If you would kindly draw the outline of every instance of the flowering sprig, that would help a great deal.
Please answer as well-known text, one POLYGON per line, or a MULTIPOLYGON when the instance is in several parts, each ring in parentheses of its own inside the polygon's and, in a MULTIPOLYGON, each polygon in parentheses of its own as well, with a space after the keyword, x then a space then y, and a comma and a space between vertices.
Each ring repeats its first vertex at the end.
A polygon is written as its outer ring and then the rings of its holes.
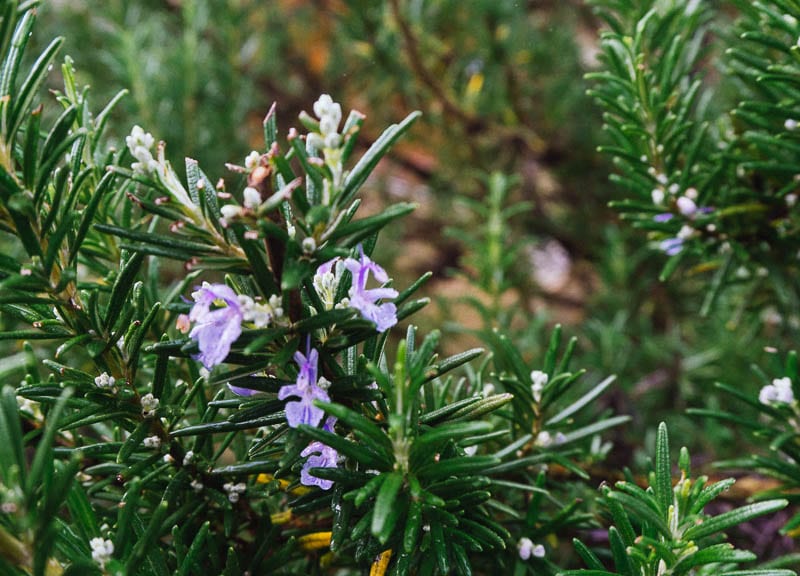
POLYGON ((154 172, 158 169, 158 163, 153 157, 151 151, 155 143, 155 139, 149 132, 145 132, 140 126, 135 125, 125 140, 128 148, 131 154, 137 161, 131 167, 134 173, 148 175, 154 172))
POLYGON ((137 160, 130 166, 134 173, 140 175, 154 177, 178 203, 186 215, 196 224, 202 223, 204 219, 199 207, 195 204, 165 157, 165 147, 162 141, 156 148, 156 157, 154 157, 151 150, 155 144, 155 137, 136 124, 132 129, 130 135, 126 137, 126 144, 131 154, 137 160))
POLYGON ((313 106, 313 111, 319 120, 318 131, 311 131, 306 138, 307 145, 322 152, 325 166, 330 170, 331 180, 325 179, 323 183, 323 192, 322 201, 323 205, 329 205, 341 188, 344 176, 342 154, 343 137, 338 131, 342 118, 342 112, 341 105, 333 101, 330 95, 322 94, 313 106))

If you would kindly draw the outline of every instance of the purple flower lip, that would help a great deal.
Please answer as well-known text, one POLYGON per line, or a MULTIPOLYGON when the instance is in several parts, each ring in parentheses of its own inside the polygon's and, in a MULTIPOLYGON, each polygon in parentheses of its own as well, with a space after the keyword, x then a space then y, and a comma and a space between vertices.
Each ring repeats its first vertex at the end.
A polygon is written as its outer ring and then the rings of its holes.
POLYGON ((653 221, 661 223, 670 221, 674 216, 672 213, 661 213, 653 217, 653 221))
POLYGON ((325 390, 317 384, 323 380, 317 378, 318 351, 310 346, 310 342, 307 346, 307 356, 298 351, 294 354, 294 359, 300 369, 295 384, 288 384, 281 387, 278 394, 278 399, 283 400, 289 397, 296 397, 300 400, 293 400, 286 403, 286 415, 289 426, 294 428, 302 424, 316 426, 321 422, 325 412, 312 403, 316 399, 329 402, 330 398, 325 390))
POLYGON ((395 298, 399 295, 398 291, 392 288, 382 287, 370 289, 366 288, 370 274, 381 284, 387 283, 389 278, 385 270, 364 254, 363 248, 359 246, 361 254, 359 261, 349 257, 343 264, 352 273, 353 281, 350 291, 350 306, 358 310, 364 318, 375 323, 378 332, 384 332, 397 323, 397 309, 395 303, 387 302, 378 305, 377 300, 395 298))
POLYGON ((195 324, 188 336, 197 341, 200 351, 194 358, 202 362, 206 369, 210 369, 223 362, 229 353, 232 343, 236 341, 242 332, 241 326, 243 315, 236 293, 229 287, 223 284, 205 284, 192 294, 195 303, 190 312, 189 319, 195 324), (218 300, 222 300, 226 306, 212 310, 211 306, 218 300))
MULTIPOLYGON (((338 461, 338 452, 334 449, 318 441, 312 441, 301 453, 301 457, 308 457, 301 471, 301 484, 308 486, 317 486, 325 491, 329 489, 333 486, 333 481, 314 477, 310 472, 311 468, 325 467, 326 468, 337 467, 338 461)), ((329 416, 324 424, 323 429, 334 434, 335 417, 329 416)))

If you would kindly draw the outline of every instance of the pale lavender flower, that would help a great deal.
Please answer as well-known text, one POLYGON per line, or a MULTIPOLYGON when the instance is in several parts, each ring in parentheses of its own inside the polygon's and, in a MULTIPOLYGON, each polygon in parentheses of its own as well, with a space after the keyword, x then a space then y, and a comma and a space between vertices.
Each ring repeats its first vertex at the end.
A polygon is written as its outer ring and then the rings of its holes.
POLYGON ((683 225, 675 237, 664 240, 659 244, 659 248, 670 256, 680 253, 683 248, 685 240, 689 239, 696 235, 696 231, 691 226, 683 225))
MULTIPOLYGON (((329 489, 333 486, 333 481, 315 477, 310 472, 310 468, 321 467, 336 467, 338 462, 338 452, 334 449, 318 441, 312 441, 301 453, 302 457, 308 456, 301 471, 301 484, 308 486, 317 486, 325 491, 329 489)), ((336 417, 329 416, 324 424, 323 429, 333 434, 336 417)))
POLYGON ((521 559, 527 561, 532 557, 539 558, 543 558, 546 552, 544 546, 540 544, 536 544, 526 537, 521 537, 517 544, 518 553, 521 559))
POLYGON ((673 218, 675 216, 671 213, 660 213, 653 217, 654 222, 662 223, 667 222, 673 218))
POLYGON ((240 396, 249 397, 255 395, 259 391, 251 389, 232 385, 232 384, 228 383, 227 385, 230 390, 235 394, 240 396))
POLYGON ((243 315, 237 294, 229 287, 223 284, 213 284, 204 283, 202 287, 192 294, 195 303, 189 315, 189 319, 196 324, 188 336, 198 342, 200 353, 194 357, 201 361, 206 368, 210 369, 224 361, 230 350, 231 344, 237 340, 242 331, 241 326, 243 315), (212 310, 211 305, 218 300, 224 301, 225 306, 212 310))
POLYGON ((694 216, 698 210, 696 203, 690 198, 686 196, 681 196, 676 200, 676 204, 679 211, 682 215, 690 218, 694 216))
POLYGON ((787 377, 778 379, 774 379, 771 385, 764 386, 759 393, 759 401, 764 404, 770 405, 783 404, 792 404, 795 400, 793 392, 791 379, 787 377))
POLYGON ((682 238, 671 238, 661 241, 658 248, 667 254, 667 255, 672 256, 679 253, 683 249, 683 245, 684 241, 682 238))
POLYGON ((321 421, 324 414, 323 410, 313 405, 315 399, 327 402, 331 401, 325 389, 329 383, 326 379, 317 377, 318 351, 312 348, 308 351, 307 357, 299 351, 295 353, 294 358, 300 369, 295 384, 282 386, 279 391, 278 398, 282 400, 290 396, 299 397, 299 400, 291 401, 286 404, 286 416, 290 427, 296 427, 302 424, 317 426, 321 421))
POLYGON ((363 253, 363 249, 359 247, 361 254, 360 260, 349 258, 345 260, 344 265, 352 274, 353 280, 349 295, 350 299, 350 306, 358 310, 364 318, 375 323, 378 332, 383 332, 397 323, 397 309, 394 303, 388 302, 377 304, 378 300, 388 298, 396 298, 399 293, 391 288, 382 287, 370 289, 366 288, 370 273, 382 285, 388 282, 389 278, 385 270, 363 253))

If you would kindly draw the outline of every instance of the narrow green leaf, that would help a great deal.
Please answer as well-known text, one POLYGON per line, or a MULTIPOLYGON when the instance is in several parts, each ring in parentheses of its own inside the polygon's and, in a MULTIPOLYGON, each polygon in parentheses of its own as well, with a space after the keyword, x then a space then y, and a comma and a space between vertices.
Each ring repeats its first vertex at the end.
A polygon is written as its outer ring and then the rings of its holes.
POLYGON ((135 278, 145 258, 145 254, 137 252, 133 254, 128 261, 121 265, 121 269, 113 285, 104 321, 104 324, 107 331, 111 331, 120 313, 128 299, 128 295, 133 286, 135 278))
POLYGON ((16 392, 13 387, 6 385, 2 390, 0 413, 0 436, 3 440, 0 444, 0 466, 4 483, 9 484, 12 478, 17 477, 20 483, 25 484, 26 474, 22 429, 18 411, 18 405, 16 399, 16 392))
POLYGON ((115 174, 109 171, 103 177, 97 185, 93 194, 89 202, 84 208, 82 218, 74 239, 71 243, 70 250, 69 262, 73 263, 93 221, 101 200, 109 188, 113 185, 115 174))
POLYGON ((379 470, 385 470, 391 468, 394 460, 383 453, 378 453, 367 446, 354 443, 336 434, 320 429, 303 424, 297 428, 311 437, 336 450, 340 453, 369 468, 375 468, 379 470))
POLYGON ((567 432, 564 437, 562 444, 566 444, 596 434, 605 430, 625 423, 631 420, 631 416, 616 416, 567 432))
POLYGON ((205 521, 201 526, 194 538, 190 547, 177 572, 177 576, 186 576, 194 572, 194 568, 202 565, 203 556, 200 555, 208 551, 208 547, 207 539, 210 528, 210 521, 205 521))
POLYGON ((122 227, 105 224, 95 224, 94 228, 101 232, 103 232, 145 244, 151 244, 173 250, 178 251, 178 253, 189 253, 199 256, 212 253, 217 251, 216 247, 196 242, 158 234, 141 232, 127 229, 122 227))
POLYGON ((666 514, 673 502, 671 469, 668 434, 667 428, 665 422, 660 422, 658 429, 656 443, 655 484, 654 488, 657 500, 661 509, 662 513, 666 514))
POLYGON ((385 452, 388 458, 393 453, 391 441, 385 431, 378 426, 377 423, 369 419, 365 416, 341 405, 317 401, 313 403, 323 409, 327 413, 338 418, 340 422, 363 434, 365 438, 371 440, 374 445, 373 448, 377 451, 385 452))
POLYGON ((552 378, 554 375, 554 371, 556 364, 556 359, 561 340, 562 327, 557 323, 553 329, 547 350, 545 356, 543 370, 546 373, 552 378))
POLYGON ((48 413, 44 432, 39 440, 25 484, 25 491, 29 506, 33 506, 33 500, 36 491, 43 482, 46 466, 53 466, 53 444, 59 428, 59 421, 67 401, 73 394, 73 388, 65 388, 52 410, 48 413))
POLYGON ((759 516, 772 513, 782 509, 788 505, 788 501, 783 499, 777 499, 752 504, 738 508, 705 520, 698 524, 687 529, 684 535, 685 539, 689 539, 696 540, 708 536, 737 525, 748 521, 759 516))
POLYGON ((391 126, 379 137, 359 160, 347 176, 342 194, 337 200, 338 205, 344 205, 348 204, 380 160, 388 151, 391 146, 402 136, 421 115, 418 111, 410 114, 400 123, 391 126))
POLYGON ((371 525, 371 532, 383 545, 387 542, 398 516, 396 513, 398 507, 397 496, 403 484, 403 476, 395 471, 387 475, 378 492, 374 506, 371 525))
MULTIPOLYGON (((577 573, 586 574, 587 572, 594 571, 600 574, 608 575, 612 574, 604 571, 602 563, 596 555, 584 544, 576 538, 572 541, 576 551, 581 557, 590 570, 588 571, 580 570, 582 571, 571 571, 577 573)), ((570 574, 568 572, 560 574, 570 574)))
POLYGON ((551 426, 565 420, 582 409, 593 401, 598 397, 615 381, 616 377, 612 375, 608 377, 594 387, 584 395, 545 422, 545 426, 551 426))

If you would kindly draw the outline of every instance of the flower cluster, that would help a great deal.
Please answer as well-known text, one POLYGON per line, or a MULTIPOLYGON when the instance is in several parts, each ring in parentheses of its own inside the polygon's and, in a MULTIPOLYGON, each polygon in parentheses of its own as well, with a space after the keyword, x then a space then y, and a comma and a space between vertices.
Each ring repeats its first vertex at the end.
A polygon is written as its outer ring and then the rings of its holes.
POLYGON ((228 204, 224 205, 220 208, 220 212, 225 220, 232 220, 241 215, 247 211, 256 211, 263 201, 258 190, 249 186, 243 190, 243 206, 239 206, 235 204, 228 204))
POLYGON ((759 394, 759 401, 763 404, 769 405, 792 404, 795 400, 792 387, 792 381, 787 377, 778 379, 774 379, 771 384, 763 387, 759 394))
POLYGON ((96 537, 91 539, 89 543, 91 550, 92 560, 102 568, 104 568, 106 563, 112 558, 114 551, 114 546, 112 541, 100 537, 96 537))
MULTIPOLYGON (((660 213, 653 217, 654 222, 663 223, 673 220, 676 216, 681 217, 690 222, 703 214, 708 214, 714 210, 709 207, 698 207, 696 203, 698 192, 696 188, 690 187, 685 190, 682 195, 679 195, 680 188, 677 184, 673 184, 665 189, 669 194, 669 202, 675 212, 668 212, 660 213)), ((677 254, 682 251, 686 240, 695 236, 697 232, 694 227, 688 224, 684 224, 675 236, 664 240, 659 243, 659 249, 671 256, 677 254)), ((652 199, 654 203, 659 205, 663 204, 667 195, 663 187, 657 187, 652 192, 652 199)), ((712 232, 715 225, 710 223, 707 227, 712 232)))
POLYGON ((342 117, 342 110, 340 104, 333 101, 330 95, 322 94, 313 106, 313 110, 319 121, 319 132, 309 132, 306 138, 307 145, 314 149, 322 151, 324 163, 331 172, 331 180, 326 178, 323 182, 323 193, 322 200, 324 205, 329 205, 335 192, 339 190, 343 182, 344 174, 342 156, 342 150, 343 136, 338 132, 342 117))
POLYGON ((536 445, 543 448, 560 445, 566 442, 567 438, 562 432, 558 432, 554 435, 547 431, 542 431, 538 433, 535 442, 536 445))
POLYGON ((539 558, 543 558, 546 552, 544 546, 540 544, 534 544, 528 537, 521 537, 517 544, 517 548, 520 558, 525 561, 529 560, 532 557, 539 558))
POLYGON ((330 95, 326 94, 322 94, 313 106, 314 113, 319 120, 319 133, 310 133, 307 138, 307 142, 312 146, 318 149, 325 150, 330 150, 339 148, 342 141, 341 135, 337 131, 342 118, 342 112, 341 105, 333 101, 330 95))
POLYGON ((154 137, 149 133, 145 132, 140 126, 135 125, 132 130, 130 135, 126 137, 126 144, 131 154, 138 161, 133 163, 131 167, 135 173, 144 174, 149 174, 155 171, 158 167, 158 163, 154 158, 151 151, 155 143, 154 137))
POLYGON ((345 269, 343 260, 337 257, 319 266, 313 278, 313 285, 320 299, 324 305, 324 310, 330 310, 335 307, 342 308, 349 306, 349 300, 344 298, 341 302, 336 302, 336 295, 341 278, 345 269))
MULTIPOLYGON (((318 376, 318 366, 319 356, 318 351, 309 345, 306 355, 296 351, 294 359, 299 369, 295 384, 283 385, 278 392, 278 399, 299 398, 286 403, 286 416, 289 426, 295 428, 301 424, 318 427, 324 415, 324 411, 313 404, 314 400, 330 401, 327 390, 330 384, 324 377, 318 376)), ((312 441, 301 453, 301 457, 308 457, 301 470, 301 484, 308 486, 317 486, 327 491, 332 485, 332 481, 318 478, 310 474, 309 469, 316 467, 337 467, 338 455, 336 450, 318 441, 312 441)), ((329 415, 323 426, 324 430, 333 433, 336 418, 329 415)), ((242 391, 252 392, 242 388, 242 391)))
POLYGON ((231 346, 241 334, 243 322, 250 322, 257 328, 264 328, 283 316, 280 298, 275 295, 271 296, 267 303, 258 303, 246 295, 237 295, 228 285, 204 283, 202 287, 192 294, 195 303, 189 314, 189 320, 196 324, 188 335, 198 342, 200 352, 196 357, 208 369, 224 361, 230 351, 231 346), (212 305, 218 306, 212 310, 212 305))
POLYGON ((148 393, 141 397, 140 402, 142 409, 142 413, 143 417, 148 418, 154 416, 158 408, 160 403, 159 399, 154 397, 153 393, 148 393))
POLYGON ((659 248, 668 255, 671 256, 677 254, 682 251, 686 240, 693 237, 696 233, 695 229, 687 225, 683 225, 675 237, 669 238, 664 240, 659 243, 659 248))
POLYGON ((107 372, 103 372, 100 376, 95 377, 94 382, 97 387, 101 389, 116 392, 116 379, 112 376, 110 376, 107 372))
POLYGON ((548 382, 549 378, 548 374, 539 370, 533 370, 530 375, 532 381, 531 390, 534 400, 537 404, 541 402, 542 394, 543 391, 548 382))
POLYGON ((248 486, 244 483, 235 483, 230 482, 224 484, 223 488, 227 494, 229 502, 234 503, 238 502, 242 494, 246 492, 248 486))
POLYGON ((363 253, 363 248, 359 246, 360 256, 358 260, 351 258, 343 259, 335 258, 321 265, 317 270, 313 280, 313 285, 326 310, 349 307, 358 311, 362 317, 375 323, 377 332, 384 332, 397 323, 397 309, 395 304, 391 302, 378 303, 378 300, 396 298, 399 294, 395 289, 384 287, 390 280, 385 270, 363 253), (348 298, 336 302, 336 295, 344 270, 350 271, 352 275, 352 282, 348 298), (367 284, 371 276, 382 285, 381 287, 368 289, 367 284))

